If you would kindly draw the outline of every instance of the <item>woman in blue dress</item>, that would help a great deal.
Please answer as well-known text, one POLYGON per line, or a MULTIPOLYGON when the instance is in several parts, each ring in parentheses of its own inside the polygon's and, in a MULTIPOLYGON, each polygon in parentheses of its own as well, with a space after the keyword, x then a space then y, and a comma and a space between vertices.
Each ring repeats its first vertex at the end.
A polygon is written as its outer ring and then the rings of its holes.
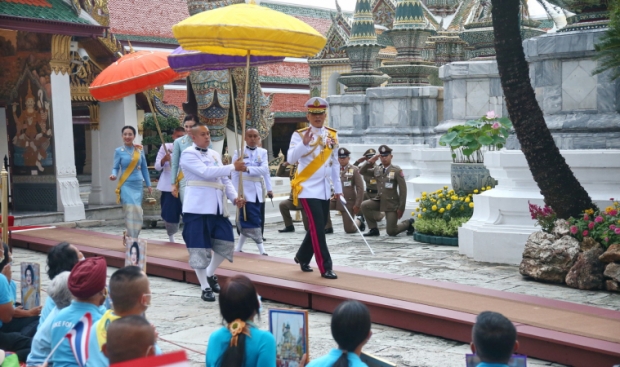
POLYGON ((276 367, 276 344, 274 336, 268 331, 260 330, 253 322, 254 317, 259 314, 259 301, 255 288, 250 279, 242 275, 238 275, 229 279, 221 288, 219 300, 220 312, 228 325, 212 333, 209 339, 206 357, 206 367, 276 367))
POLYGON ((124 215, 127 235, 133 238, 138 238, 143 222, 142 197, 143 199, 143 181, 145 182, 150 195, 152 191, 147 165, 146 159, 142 150, 133 144, 136 133, 135 127, 125 125, 122 129, 123 146, 116 148, 114 156, 114 163, 110 180, 116 180, 119 172, 122 172, 119 180, 119 184, 116 191, 117 197, 117 202, 122 204, 124 215))
POLYGON ((328 354, 310 362, 306 367, 369 367, 360 358, 363 346, 366 344, 372 335, 370 314, 366 306, 357 301, 348 300, 342 303, 333 311, 331 322, 331 329, 332 335, 338 346, 338 349, 332 349, 328 354))

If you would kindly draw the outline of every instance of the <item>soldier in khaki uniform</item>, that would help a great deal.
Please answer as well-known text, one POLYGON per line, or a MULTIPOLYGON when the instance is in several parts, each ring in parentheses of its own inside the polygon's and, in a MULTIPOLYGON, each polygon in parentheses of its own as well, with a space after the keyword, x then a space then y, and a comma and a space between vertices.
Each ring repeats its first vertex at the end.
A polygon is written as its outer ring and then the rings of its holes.
MULTIPOLYGON (((295 228, 293 224, 293 220, 290 213, 292 211, 301 211, 303 224, 306 231, 308 230, 308 222, 307 217, 302 209, 301 205, 295 206, 293 203, 292 190, 288 200, 280 201, 279 208, 284 221, 285 228, 277 231, 281 233, 294 232, 295 228)), ((280 164, 276 172, 276 177, 288 177, 292 180, 294 176, 298 165, 292 165, 285 161, 280 164)), ((333 233, 331 218, 327 218, 327 221, 325 229, 325 233, 333 233)))
MULTIPOLYGON (((346 208, 353 218, 360 212, 364 190, 364 184, 358 168, 350 164, 350 152, 345 148, 338 149, 338 159, 340 166, 340 177, 343 195, 346 201, 346 208)), ((357 230, 353 222, 347 213, 341 201, 332 199, 330 203, 330 210, 336 210, 340 212, 342 216, 344 229, 346 233, 355 233, 357 230)), ((365 231, 365 225, 362 219, 358 217, 354 220, 361 231, 365 231)))
MULTIPOLYGON (((361 167, 365 166, 369 166, 368 170, 362 176, 365 182, 364 200, 373 199, 377 194, 377 181, 374 175, 374 171, 375 163, 369 163, 369 161, 372 157, 376 155, 376 150, 371 148, 365 152, 363 156, 354 163, 355 166, 361 169, 361 167)), ((384 218, 384 214, 381 212, 376 212, 374 218, 376 222, 380 221, 384 218)))
POLYGON ((392 149, 385 145, 379 147, 379 155, 376 155, 367 162, 374 164, 380 156, 382 165, 376 166, 372 168, 368 165, 363 166, 360 173, 365 174, 371 169, 377 182, 377 194, 374 198, 364 201, 362 205, 362 210, 368 223, 369 231, 363 236, 380 236, 375 219, 376 212, 385 212, 386 220, 386 231, 389 236, 395 236, 400 233, 405 231, 412 232, 412 227, 413 219, 397 223, 404 213, 406 203, 407 189, 403 171, 400 167, 391 164, 392 156, 392 149))

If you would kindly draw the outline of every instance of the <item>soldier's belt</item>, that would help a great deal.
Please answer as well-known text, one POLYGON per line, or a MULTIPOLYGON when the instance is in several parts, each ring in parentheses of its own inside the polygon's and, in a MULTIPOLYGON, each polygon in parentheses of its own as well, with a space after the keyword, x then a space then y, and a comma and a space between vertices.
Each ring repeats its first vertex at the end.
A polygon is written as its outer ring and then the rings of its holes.
POLYGON ((226 200, 225 185, 217 182, 205 181, 191 180, 186 181, 186 186, 198 186, 214 188, 220 190, 222 193, 222 198, 223 214, 224 218, 229 216, 226 200))
POLYGON ((366 189, 366 192, 369 193, 374 194, 378 193, 378 190, 366 189))
POLYGON ((249 181, 259 183, 261 183, 261 185, 263 193, 263 201, 266 197, 267 193, 265 182, 262 176, 256 176, 242 175, 243 181, 249 181))

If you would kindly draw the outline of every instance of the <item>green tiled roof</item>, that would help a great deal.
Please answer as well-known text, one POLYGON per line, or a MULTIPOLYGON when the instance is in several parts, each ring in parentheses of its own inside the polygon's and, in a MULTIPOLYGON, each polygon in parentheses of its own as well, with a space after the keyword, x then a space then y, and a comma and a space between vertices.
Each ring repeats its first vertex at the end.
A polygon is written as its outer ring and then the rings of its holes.
POLYGON ((274 112, 274 118, 297 118, 306 117, 306 112, 274 112))
POLYGON ((259 82, 263 83, 286 84, 305 85, 309 85, 309 78, 297 78, 293 77, 273 76, 259 76, 259 82))
POLYGON ((84 19, 80 18, 76 15, 71 7, 62 0, 47 0, 53 7, 42 7, 4 1, 0 1, 0 15, 20 17, 46 20, 81 24, 92 25, 92 23, 84 19))
MULTIPOLYGON (((325 9, 319 8, 309 7, 305 7, 301 5, 291 5, 287 4, 273 3, 265 1, 262 1, 260 6, 264 6, 274 10, 279 11, 292 16, 301 16, 315 18, 331 19, 330 13, 336 14, 336 10, 325 9)), ((352 12, 343 12, 343 14, 346 18, 352 16, 352 12)))
POLYGON ((124 34, 115 34, 116 39, 124 41, 137 42, 141 42, 158 43, 174 45, 179 45, 178 41, 174 38, 147 36, 130 35, 124 34))

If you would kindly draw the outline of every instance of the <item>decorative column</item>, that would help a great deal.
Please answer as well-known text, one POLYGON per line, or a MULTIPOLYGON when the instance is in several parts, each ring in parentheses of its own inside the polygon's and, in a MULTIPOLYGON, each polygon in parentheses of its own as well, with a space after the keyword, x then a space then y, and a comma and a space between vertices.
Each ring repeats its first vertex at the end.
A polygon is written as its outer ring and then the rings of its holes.
POLYGON ((319 64, 318 66, 312 65, 312 60, 309 60, 310 70, 310 76, 309 80, 310 88, 310 97, 321 97, 322 73, 322 68, 319 64))
POLYGON ((379 70, 387 74, 391 77, 389 84, 391 86, 419 86, 430 85, 429 76, 437 74, 437 67, 432 63, 424 60, 422 56, 422 51, 428 38, 434 30, 425 18, 420 0, 397 0, 396 14, 393 28, 384 33, 390 37, 397 51, 397 55, 395 61, 387 61, 379 70))
POLYGON ((374 69, 377 55, 384 46, 377 43, 377 37, 375 32, 370 0, 357 0, 356 5, 351 36, 344 48, 349 58, 351 66, 351 72, 342 74, 338 81, 348 87, 345 94, 364 94, 367 88, 376 87, 388 80, 389 78, 374 69))
POLYGON ((76 169, 75 165, 70 81, 69 75, 70 71, 70 49, 71 36, 53 35, 52 41, 50 66, 52 70, 51 76, 52 104, 52 120, 54 124, 53 135, 55 150, 55 161, 58 209, 64 211, 64 221, 76 221, 85 219, 85 209, 80 197, 79 186, 76 176, 76 169))
POLYGON ((115 191, 118 181, 110 181, 109 177, 111 174, 113 164, 114 150, 123 144, 121 130, 123 126, 127 125, 132 126, 137 129, 137 123, 136 100, 135 95, 131 95, 120 100, 110 102, 100 103, 99 108, 99 113, 100 119, 99 130, 91 130, 93 162, 91 192, 89 198, 89 204, 110 205, 116 205, 116 198, 115 191))

